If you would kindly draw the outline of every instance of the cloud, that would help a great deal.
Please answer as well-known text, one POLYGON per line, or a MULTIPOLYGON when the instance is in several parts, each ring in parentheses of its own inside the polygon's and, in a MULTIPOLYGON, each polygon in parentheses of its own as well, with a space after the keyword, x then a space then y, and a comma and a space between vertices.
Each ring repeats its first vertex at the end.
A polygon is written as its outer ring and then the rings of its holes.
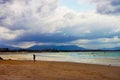
POLYGON ((100 1, 96 0, 92 0, 95 4, 96 2, 97 8, 97 12, 103 14, 113 14, 117 15, 120 14, 120 0, 98 0, 100 1))
POLYGON ((12 40, 18 37, 22 32, 23 31, 15 30, 17 31, 12 31, 4 27, 1 27, 0 25, 0 39, 3 40, 12 40))
POLYGON ((120 38, 117 36, 115 36, 111 38, 105 38, 91 39, 81 39, 70 42, 75 45, 76 43, 76 45, 84 47, 90 49, 97 49, 108 48, 112 48, 118 46, 120 46, 120 38))
POLYGON ((12 0, 0 0, 0 4, 4 4, 12 0))
POLYGON ((23 35, 15 39, 14 38, 14 42, 19 42, 17 43, 24 42, 32 42, 41 43, 39 42, 44 43, 64 43, 78 39, 80 38, 78 37, 72 36, 68 36, 60 34, 48 34, 50 35, 46 34, 47 35, 43 34, 33 34, 29 35, 31 34, 25 34, 27 35, 23 35))
POLYGON ((31 42, 20 42, 22 43, 12 44, 12 46, 17 47, 24 48, 24 49, 38 44, 39 43, 31 42))
POLYGON ((93 42, 97 43, 95 42, 104 43, 116 43, 120 42, 120 38, 117 36, 115 36, 111 38, 104 38, 92 39, 91 40, 87 39, 82 39, 73 41, 73 43, 81 44, 86 43, 84 44, 89 43, 95 43, 93 42))
POLYGON ((62 28, 74 25, 75 23, 72 24, 70 19, 72 19, 73 20, 76 15, 73 10, 66 8, 62 7, 58 7, 58 0, 49 0, 51 1, 45 0, 15 0, 11 0, 11 1, 5 4, 1 4, 0 7, 1 11, 0 12, 0 24, 3 26, 12 30, 24 30, 27 32, 25 33, 30 33, 34 32, 38 34, 49 33, 58 33, 60 30, 62 28))
POLYGON ((5 3, 1 3, 0 8, 1 12, 0 15, 0 25, 5 27, 6 28, 11 30, 12 31, 21 30, 25 33, 24 34, 32 35, 33 34, 56 34, 61 32, 60 30, 64 28, 65 27, 73 26, 77 23, 75 19, 75 17, 77 17, 75 12, 73 10, 63 7, 58 7, 58 0, 50 0, 52 1, 44 0, 12 0, 10 1, 5 3), (71 23, 71 20, 75 22, 71 23))
MULTIPOLYGON (((64 44, 62 43, 69 44, 73 44, 69 42, 71 42, 80 39, 85 39, 86 41, 81 41, 85 47, 86 44, 84 44, 87 40, 88 42, 93 39, 100 41, 99 40, 99 38, 112 38, 112 37, 120 35, 120 26, 119 20, 120 22, 120 17, 119 15, 113 16, 99 14, 94 11, 96 10, 84 12, 76 12, 75 10, 68 8, 70 7, 65 7, 58 5, 59 1, 60 0, 0 0, 0 41, 6 40, 10 44, 14 44, 12 45, 18 44, 18 46, 26 47, 37 44, 37 43, 41 43, 64 44)), ((100 0, 99 2, 96 0, 94 0, 94 3, 96 3, 98 7, 97 6, 97 10, 99 13, 108 14, 118 13, 120 12, 115 12, 116 8, 119 8, 119 3, 114 2, 116 1, 108 0, 100 0), (99 4, 101 6, 104 4, 109 4, 104 6, 112 6, 113 10, 112 12, 111 9, 112 8, 105 7, 103 10, 103 8, 99 8, 99 4), (100 9, 101 9, 102 12, 100 12, 100 9)), ((90 44, 93 45, 97 43, 98 42, 94 41, 90 44)), ((111 43, 111 41, 107 42, 110 43, 111 43)))
POLYGON ((64 31, 66 34, 70 34, 76 36, 76 35, 81 37, 90 38, 90 37, 93 38, 112 37, 116 35, 119 35, 119 31, 120 27, 119 25, 120 25, 118 17, 120 16, 114 17, 115 16, 104 15, 98 14, 94 12, 89 12, 87 13, 79 14, 79 16, 75 18, 76 22, 78 21, 78 23, 71 27, 64 29, 64 31), (85 16, 82 18, 81 15, 85 16))

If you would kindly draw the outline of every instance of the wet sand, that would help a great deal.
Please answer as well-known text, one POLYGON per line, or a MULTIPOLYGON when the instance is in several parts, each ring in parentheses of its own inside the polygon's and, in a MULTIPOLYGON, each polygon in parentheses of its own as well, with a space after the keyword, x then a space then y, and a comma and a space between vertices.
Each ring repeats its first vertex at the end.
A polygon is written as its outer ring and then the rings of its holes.
POLYGON ((39 61, 35 62, 31 61, 21 61, 7 60, 3 60, 5 61, 0 61, 0 80, 120 80, 120 67, 110 66, 101 65, 87 64, 74 63, 64 62, 57 62, 39 61))

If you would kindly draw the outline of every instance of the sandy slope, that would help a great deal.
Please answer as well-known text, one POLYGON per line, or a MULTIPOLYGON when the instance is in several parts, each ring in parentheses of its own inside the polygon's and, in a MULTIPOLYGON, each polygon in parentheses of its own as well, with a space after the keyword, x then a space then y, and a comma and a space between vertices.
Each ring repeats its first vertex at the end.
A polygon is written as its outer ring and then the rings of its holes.
POLYGON ((59 62, 49 62, 43 61, 35 62, 35 63, 32 61, 0 61, 0 80, 120 80, 120 67, 116 67, 106 66, 98 65, 82 64, 75 63, 59 62))

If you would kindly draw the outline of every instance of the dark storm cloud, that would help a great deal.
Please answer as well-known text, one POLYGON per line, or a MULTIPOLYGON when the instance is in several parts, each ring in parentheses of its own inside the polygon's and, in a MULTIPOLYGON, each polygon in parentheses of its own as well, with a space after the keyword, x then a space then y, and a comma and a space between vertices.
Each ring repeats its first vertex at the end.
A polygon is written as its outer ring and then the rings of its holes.
POLYGON ((8 2, 11 2, 11 0, 0 0, 0 4, 4 4, 8 2))
POLYGON ((43 42, 44 43, 45 42, 50 43, 48 42, 60 43, 72 41, 80 38, 76 37, 70 36, 66 36, 58 34, 51 34, 53 35, 48 34, 44 35, 46 34, 42 35, 44 34, 31 34, 27 35, 28 34, 24 35, 14 40, 14 42, 20 42, 18 43, 25 42, 34 42, 32 41, 37 42, 43 42))
POLYGON ((120 0, 113 0, 111 3, 111 5, 116 6, 120 6, 120 0))
POLYGON ((120 14, 120 0, 93 0, 93 2, 95 2, 97 6, 97 8, 96 8, 98 13, 105 14, 118 14, 116 15, 120 14))

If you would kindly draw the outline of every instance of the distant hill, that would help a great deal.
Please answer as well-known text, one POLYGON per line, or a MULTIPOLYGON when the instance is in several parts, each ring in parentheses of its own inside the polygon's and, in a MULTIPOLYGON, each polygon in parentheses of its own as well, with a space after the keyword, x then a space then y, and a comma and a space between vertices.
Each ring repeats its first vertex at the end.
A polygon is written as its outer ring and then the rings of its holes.
POLYGON ((40 46, 36 45, 34 46, 33 46, 27 49, 34 50, 39 50, 50 49, 63 50, 87 50, 84 48, 73 45, 62 46, 64 45, 60 46, 52 45, 42 45, 40 46))
MULTIPOLYGON (((63 50, 90 50, 82 47, 79 47, 75 45, 63 45, 59 46, 53 45, 37 45, 33 46, 26 49, 33 50, 41 50, 50 49, 63 50)), ((0 45, 0 48, 9 48, 11 50, 17 49, 18 50, 23 48, 9 46, 7 45, 0 45)), ((108 48, 98 49, 101 50, 120 50, 120 47, 116 47, 112 48, 108 48)))

